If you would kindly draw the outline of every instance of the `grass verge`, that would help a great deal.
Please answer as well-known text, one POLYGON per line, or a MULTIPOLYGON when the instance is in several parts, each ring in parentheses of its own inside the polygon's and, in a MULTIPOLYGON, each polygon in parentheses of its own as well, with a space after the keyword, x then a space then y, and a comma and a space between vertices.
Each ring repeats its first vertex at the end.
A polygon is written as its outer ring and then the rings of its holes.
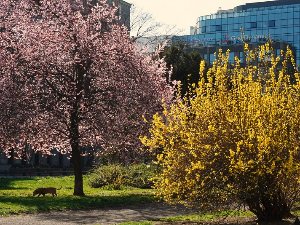
MULTIPOLYGON (((14 214, 55 210, 78 209, 109 207, 154 202, 158 200, 154 195, 153 190, 149 189, 143 189, 129 188, 121 190, 110 190, 103 188, 90 188, 87 184, 88 176, 84 176, 84 187, 85 197, 81 197, 73 196, 74 175, 67 177, 47 177, 25 178, 0 178, 0 216, 8 216, 14 214), (57 190, 58 196, 54 197, 47 195, 44 197, 33 197, 32 192, 39 187, 49 187, 51 186, 63 189, 57 190)), ((155 221, 131 222, 124 223, 121 225, 132 225, 183 224, 243 224, 248 225, 257 224, 254 219, 249 223, 245 218, 253 217, 253 213, 241 211, 234 214, 233 212, 226 212, 199 214, 166 218, 155 221), (226 215, 233 222, 220 223, 220 219, 224 218, 226 215)), ((283 221, 282 225, 289 225, 293 224, 294 218, 289 221, 283 221)), ((299 206, 292 214, 300 215, 299 206)))
POLYGON ((219 218, 223 218, 236 217, 241 218, 245 217, 254 216, 254 214, 249 211, 226 211, 226 212, 206 213, 202 214, 198 214, 182 216, 171 217, 162 219, 160 221, 166 222, 185 221, 198 221, 211 222, 219 218))
MULTIPOLYGON (((294 225, 295 217, 288 218, 281 221, 273 221, 269 222, 261 221, 257 221, 255 215, 249 211, 229 211, 225 212, 211 213, 197 214, 184 216, 180 216, 172 217, 156 220, 151 221, 131 222, 125 222, 118 225, 190 225, 188 224, 195 225, 195 224, 202 225, 238 225, 236 224, 243 225, 294 225)), ((299 215, 299 210, 293 211, 293 215, 299 215)))
POLYGON ((12 214, 16 214, 32 212, 55 210, 77 209, 92 208, 109 207, 133 204, 138 204, 142 203, 153 202, 157 200, 153 194, 153 190, 147 189, 140 189, 128 188, 121 190, 106 190, 98 188, 90 188, 87 184, 88 177, 84 175, 84 191, 87 196, 83 197, 73 196, 74 176, 69 176, 67 177, 46 177, 24 178, 0 178, 0 216, 8 216, 12 214), (43 197, 32 196, 33 191, 39 187, 54 187, 58 188, 63 187, 59 190, 57 190, 58 197, 52 197, 52 195, 47 195, 43 197))

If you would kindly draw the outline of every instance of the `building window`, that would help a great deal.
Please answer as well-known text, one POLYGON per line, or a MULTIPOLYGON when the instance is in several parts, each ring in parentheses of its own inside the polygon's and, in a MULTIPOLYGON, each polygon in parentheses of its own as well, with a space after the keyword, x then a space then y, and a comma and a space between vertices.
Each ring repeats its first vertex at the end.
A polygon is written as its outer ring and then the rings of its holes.
POLYGON ((222 26, 220 25, 216 25, 216 31, 222 31, 222 26))
POLYGON ((239 52, 239 55, 240 63, 244 63, 244 52, 239 52))
POLYGON ((234 64, 234 52, 229 52, 229 55, 228 62, 232 64, 233 62, 234 64))
POLYGON ((210 64, 214 64, 213 63, 216 59, 216 55, 214 54, 210 54, 210 56, 209 60, 210 64))
POLYGON ((201 29, 202 34, 203 33, 206 33, 206 26, 203 26, 201 29))
POLYGON ((271 27, 275 27, 275 20, 271 20, 268 22, 268 26, 271 27))
POLYGON ((276 57, 281 57, 281 49, 276 49, 276 57))
POLYGON ((257 28, 257 22, 251 22, 250 25, 251 28, 257 28))

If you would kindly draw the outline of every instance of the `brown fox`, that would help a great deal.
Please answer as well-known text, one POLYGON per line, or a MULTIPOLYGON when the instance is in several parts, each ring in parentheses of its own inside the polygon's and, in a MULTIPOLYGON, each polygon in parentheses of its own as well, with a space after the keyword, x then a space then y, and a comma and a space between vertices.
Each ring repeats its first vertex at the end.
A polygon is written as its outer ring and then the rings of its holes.
POLYGON ((54 187, 49 187, 45 188, 44 187, 36 189, 33 193, 33 196, 38 195, 38 197, 41 195, 45 196, 45 194, 52 194, 53 198, 55 194, 56 197, 57 195, 56 190, 59 190, 63 187, 61 187, 58 189, 57 189, 54 187))

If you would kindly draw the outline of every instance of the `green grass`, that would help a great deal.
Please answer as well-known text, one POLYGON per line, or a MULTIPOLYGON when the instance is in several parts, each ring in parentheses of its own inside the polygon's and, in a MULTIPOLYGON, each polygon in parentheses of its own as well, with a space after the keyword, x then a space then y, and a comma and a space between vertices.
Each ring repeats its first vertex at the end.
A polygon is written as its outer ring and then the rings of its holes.
POLYGON ((138 222, 127 222, 119 224, 121 225, 152 225, 156 223, 154 222, 166 222, 164 223, 179 222, 177 221, 183 222, 183 223, 188 221, 191 222, 201 222, 201 225, 204 221, 204 224, 213 222, 217 219, 221 217, 242 217, 253 216, 254 214, 248 211, 225 211, 227 212, 208 213, 202 214, 198 214, 182 216, 170 217, 162 219, 152 221, 138 222))
MULTIPOLYGON (((73 196, 74 175, 68 177, 47 177, 25 178, 0 178, 0 216, 8 216, 14 214, 33 212, 37 212, 53 210, 80 209, 110 207, 133 204, 147 203, 157 201, 153 193, 153 190, 147 189, 143 189, 129 188, 121 190, 113 190, 94 188, 90 188, 87 184, 88 176, 84 176, 84 191, 87 196, 83 197, 73 196), (52 197, 52 195, 47 195, 44 197, 33 197, 32 192, 39 187, 50 187, 50 186, 59 188, 62 187, 62 189, 57 191, 58 197, 52 197)), ((248 211, 240 211, 235 214, 232 212, 224 212, 200 214, 172 217, 159 220, 157 222, 167 223, 179 221, 212 222, 218 218, 223 216, 244 217, 254 215, 248 211)), ((144 222, 130 222, 122 223, 122 225, 150 225, 156 223, 153 221, 146 221, 144 222)), ((299 206, 292 214, 300 215, 299 206)))
POLYGON ((162 219, 160 221, 170 222, 181 221, 198 221, 211 222, 215 220, 216 218, 225 217, 233 217, 231 216, 238 217, 242 217, 253 216, 254 214, 249 211, 224 211, 226 212, 207 213, 202 214, 198 214, 182 216, 171 217, 162 219))
POLYGON ((154 197, 153 190, 145 189, 137 189, 129 188, 122 190, 107 190, 96 188, 90 188, 87 184, 87 176, 84 176, 84 191, 86 196, 84 197, 73 196, 74 176, 70 176, 66 177, 49 177, 23 178, 0 178, 0 216, 6 216, 11 214, 15 214, 39 211, 57 210, 74 209, 93 208, 118 206, 123 205, 144 203, 158 200, 154 197), (32 196, 33 191, 39 187, 54 187, 58 188, 62 187, 62 189, 57 191, 58 196, 56 198, 49 194, 44 197, 32 196))
POLYGON ((125 222, 118 225, 151 225, 154 223, 149 221, 144 222, 143 221, 139 222, 125 222))
MULTIPOLYGON (((222 218, 233 218, 232 223, 228 223, 231 224, 238 224, 236 223, 240 218, 247 217, 251 217, 255 215, 253 213, 249 211, 245 211, 241 210, 242 211, 228 211, 212 213, 212 212, 207 213, 190 215, 182 216, 178 216, 165 218, 151 221, 133 222, 127 222, 119 224, 121 225, 144 225, 167 224, 189 224, 189 223, 193 224, 195 223, 204 225, 205 224, 220 224, 218 220, 222 218), (180 223, 175 223, 178 222, 180 223)), ((264 222, 259 223, 254 221, 252 221, 256 224, 273 225, 282 225, 284 224, 289 225, 287 224, 292 225, 294 220, 294 218, 293 217, 292 222, 288 221, 270 222, 272 223, 264 222)), ((300 215, 298 210, 293 212, 294 215, 300 215)), ((237 223, 240 224, 245 224, 243 223, 237 223)), ((223 224, 222 221, 221 224, 223 224)), ((244 223, 247 224, 249 223, 244 223)))

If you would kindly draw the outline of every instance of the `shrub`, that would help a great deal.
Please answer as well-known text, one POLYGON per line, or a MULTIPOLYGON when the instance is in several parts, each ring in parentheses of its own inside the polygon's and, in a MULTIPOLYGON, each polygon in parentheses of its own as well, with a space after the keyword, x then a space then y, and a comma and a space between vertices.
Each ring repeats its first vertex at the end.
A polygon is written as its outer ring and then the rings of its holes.
POLYGON ((115 164, 116 165, 111 165, 95 167, 89 175, 89 185, 94 188, 98 188, 105 187, 111 189, 120 189, 127 186, 138 188, 150 188, 154 185, 153 181, 157 178, 160 172, 160 167, 157 165, 153 165, 139 164, 133 165, 126 167, 115 164))
POLYGON ((89 179, 89 185, 94 188, 98 188, 103 187, 108 185, 113 189, 119 190, 122 186, 123 185, 127 183, 127 173, 125 167, 123 167, 119 165, 109 165, 107 166, 101 166, 94 168, 90 174, 89 179))
POLYGON ((154 185, 154 180, 158 179, 158 177, 161 171, 161 169, 159 165, 151 164, 152 165, 141 164, 137 164, 129 167, 128 174, 129 181, 128 184, 130 186, 140 188, 152 188, 154 185))
MULTIPOLYGON (((190 206, 196 206, 203 210, 219 209, 236 205, 246 204, 259 220, 280 220, 289 214, 294 202, 299 200, 300 166, 300 153, 299 149, 300 141, 300 81, 291 50, 282 51, 281 57, 275 58, 270 42, 254 50, 250 50, 249 46, 245 43, 246 65, 245 69, 241 67, 237 58, 234 65, 230 65, 228 61, 229 53, 224 54, 220 52, 213 66, 207 74, 207 83, 203 77, 197 89, 188 95, 193 97, 182 99, 178 97, 177 101, 169 108, 165 107, 164 116, 155 115, 150 132, 152 136, 142 138, 143 143, 152 150, 163 149, 162 153, 157 155, 158 160, 163 166, 163 172, 161 178, 156 184, 159 194, 169 201, 175 203, 184 203, 190 206), (272 55, 270 60, 266 60, 268 54, 272 55), (258 67, 251 64, 258 61, 258 67)), ((204 61, 200 67, 202 72, 204 68, 204 61)))

